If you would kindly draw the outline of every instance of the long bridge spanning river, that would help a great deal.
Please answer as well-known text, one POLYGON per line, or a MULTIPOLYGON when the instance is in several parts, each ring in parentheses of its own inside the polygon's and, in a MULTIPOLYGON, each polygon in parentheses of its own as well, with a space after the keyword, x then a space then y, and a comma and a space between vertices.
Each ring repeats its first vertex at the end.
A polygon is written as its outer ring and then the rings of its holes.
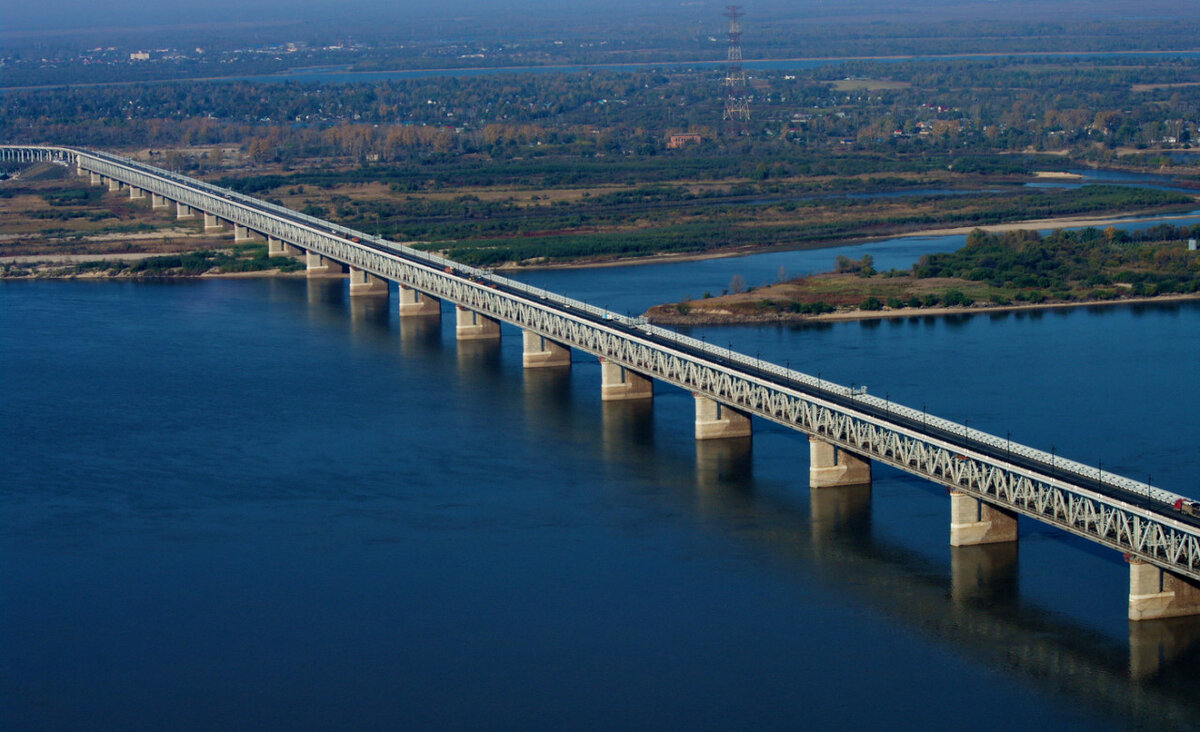
POLYGON ((455 304, 458 340, 500 338, 502 322, 523 330, 525 368, 568 367, 572 348, 600 358, 602 400, 651 399, 654 379, 691 391, 695 398, 695 438, 701 440, 749 437, 755 416, 807 434, 810 442, 810 488, 816 492, 869 484, 873 460, 947 486, 950 496, 950 544, 961 546, 1017 541, 1017 515, 1033 518, 1124 553, 1130 564, 1129 618, 1133 620, 1200 614, 1200 518, 1179 509, 1186 497, 957 424, 896 403, 723 348, 475 268, 148 165, 100 152, 45 146, 0 146, 0 161, 63 163, 111 191, 127 190, 132 199, 147 199, 153 208, 174 208, 179 219, 203 216, 206 230, 216 231, 232 225, 235 241, 265 238, 271 255, 304 257, 310 276, 341 275, 348 267, 352 297, 387 297, 390 281, 398 284, 400 318, 439 316, 443 300, 455 304))

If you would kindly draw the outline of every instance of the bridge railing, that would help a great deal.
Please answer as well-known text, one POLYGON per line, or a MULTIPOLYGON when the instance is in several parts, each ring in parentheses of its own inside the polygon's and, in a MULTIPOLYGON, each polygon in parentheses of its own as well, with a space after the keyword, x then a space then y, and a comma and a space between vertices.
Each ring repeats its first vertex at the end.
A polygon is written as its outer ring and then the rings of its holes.
POLYGON ((766 375, 815 390, 819 393, 833 393, 942 431, 1051 466, 1054 471, 1094 479, 1158 502, 1170 504, 1183 496, 1113 473, 1101 473, 1099 466, 1090 466, 1055 455, 887 400, 881 399, 858 390, 769 362, 674 331, 648 324, 644 318, 633 318, 478 268, 456 262, 436 253, 425 251, 305 214, 210 183, 102 152, 59 147, 23 146, 0 146, 0 150, 47 155, 52 159, 91 158, 205 193, 225 205, 239 206, 249 213, 271 211, 293 223, 302 222, 320 234, 339 236, 347 241, 356 238, 384 249, 390 249, 440 270, 448 268, 469 277, 484 278, 538 301, 637 329, 660 340, 702 355, 715 364, 738 368, 754 379, 766 375))

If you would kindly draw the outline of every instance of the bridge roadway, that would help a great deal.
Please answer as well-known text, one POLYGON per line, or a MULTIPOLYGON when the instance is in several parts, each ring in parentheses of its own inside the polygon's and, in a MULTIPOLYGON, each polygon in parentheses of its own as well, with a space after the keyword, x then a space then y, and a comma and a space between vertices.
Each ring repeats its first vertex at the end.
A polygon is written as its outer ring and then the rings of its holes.
POLYGON ((697 439, 750 434, 750 416, 770 420, 809 435, 811 446, 810 485, 816 490, 870 482, 870 461, 881 462, 945 485, 952 495, 951 544, 962 545, 1015 541, 1017 514, 1042 521, 1124 553, 1131 565, 1130 618, 1135 620, 1200 613, 1200 520, 1173 508, 1184 496, 1072 461, 793 370, 782 367, 481 270, 168 171, 101 152, 46 146, 0 146, 0 160, 27 162, 48 161, 69 165, 115 191, 127 186, 135 199, 151 192, 155 207, 175 201, 180 218, 198 212, 234 224, 235 236, 258 232, 275 246, 282 242, 307 255, 310 264, 349 265, 353 277, 395 281, 412 296, 448 300, 458 306, 461 335, 465 317, 481 337, 499 337, 499 322, 508 322, 539 338, 545 352, 573 348, 598 356, 606 364, 604 388, 629 389, 628 397, 651 396, 650 381, 655 379, 692 391, 697 400, 697 439))

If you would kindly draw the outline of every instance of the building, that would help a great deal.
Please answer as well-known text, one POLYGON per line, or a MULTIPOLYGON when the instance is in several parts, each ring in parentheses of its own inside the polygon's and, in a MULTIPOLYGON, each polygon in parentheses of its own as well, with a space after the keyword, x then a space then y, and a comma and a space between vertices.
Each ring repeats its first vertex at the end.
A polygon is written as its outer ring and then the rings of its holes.
POLYGON ((699 144, 702 140, 700 133, 683 133, 681 134, 672 134, 668 136, 666 149, 678 149, 683 147, 688 144, 692 143, 699 144))

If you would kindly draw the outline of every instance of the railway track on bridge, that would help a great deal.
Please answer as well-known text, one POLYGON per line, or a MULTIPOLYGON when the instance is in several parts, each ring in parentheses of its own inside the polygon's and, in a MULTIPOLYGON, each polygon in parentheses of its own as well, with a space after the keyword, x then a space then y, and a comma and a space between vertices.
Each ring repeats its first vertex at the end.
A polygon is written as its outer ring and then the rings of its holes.
POLYGON ((1135 564, 1146 563, 1187 584, 1180 592, 1196 592, 1195 612, 1200 612, 1200 519, 1173 508, 1185 496, 1075 462, 790 369, 768 363, 566 297, 203 182, 104 153, 58 147, 0 146, 0 159, 51 160, 78 166, 81 171, 139 189, 340 263, 498 321, 508 323, 567 347, 590 353, 643 377, 679 386, 741 414, 774 421, 861 459, 883 463, 937 482, 957 493, 1015 515, 1020 513, 1125 553, 1135 564))

